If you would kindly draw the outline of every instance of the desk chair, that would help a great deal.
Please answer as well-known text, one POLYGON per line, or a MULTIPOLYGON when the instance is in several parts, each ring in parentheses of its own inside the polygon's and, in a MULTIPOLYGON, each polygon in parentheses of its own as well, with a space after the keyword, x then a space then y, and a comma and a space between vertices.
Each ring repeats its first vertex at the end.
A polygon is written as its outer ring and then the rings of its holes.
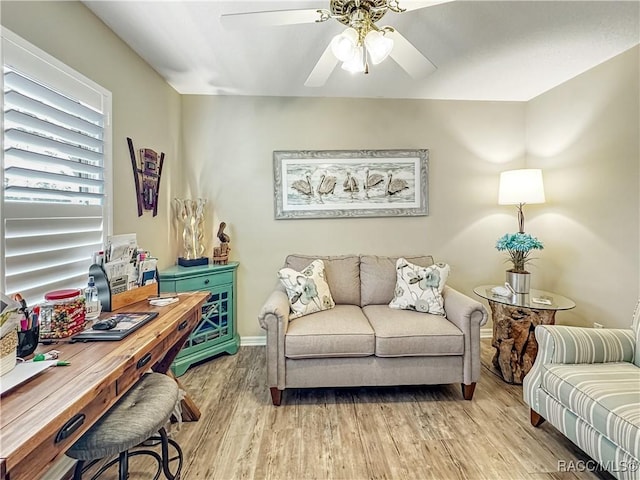
POLYGON ((126 480, 128 476, 128 461, 130 457, 138 455, 151 455, 158 463, 158 468, 153 479, 158 480, 162 471, 168 480, 179 480, 183 461, 181 447, 173 440, 168 438, 164 426, 170 418, 179 399, 179 390, 175 381, 163 374, 152 373, 146 375, 127 393, 65 453, 69 456, 79 460, 74 471, 74 480, 82 480, 82 474, 102 459, 118 454, 118 456, 101 467, 90 480, 95 480, 115 463, 119 463, 119 480, 126 480), (130 453, 130 449, 143 443, 147 444, 160 441, 161 455, 150 449, 136 449, 130 453), (169 462, 179 460, 175 473, 170 473, 169 462), (177 457, 169 458, 169 445, 173 446, 177 453, 177 457))

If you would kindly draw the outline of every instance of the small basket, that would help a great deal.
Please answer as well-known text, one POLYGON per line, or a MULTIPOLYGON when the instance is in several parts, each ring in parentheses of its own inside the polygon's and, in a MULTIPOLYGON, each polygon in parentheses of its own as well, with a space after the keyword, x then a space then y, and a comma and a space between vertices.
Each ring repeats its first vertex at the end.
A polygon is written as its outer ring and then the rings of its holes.
POLYGON ((1 339, 0 340, 0 376, 5 375, 15 368, 17 360, 17 353, 18 339, 17 330, 13 330, 1 339))

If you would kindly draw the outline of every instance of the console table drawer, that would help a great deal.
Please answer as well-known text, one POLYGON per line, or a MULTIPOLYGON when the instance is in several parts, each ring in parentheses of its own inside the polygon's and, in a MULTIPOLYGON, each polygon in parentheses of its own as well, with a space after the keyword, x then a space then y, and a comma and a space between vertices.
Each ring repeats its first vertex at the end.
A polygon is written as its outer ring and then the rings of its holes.
POLYGON ((233 281, 233 272, 226 272, 215 275, 200 276, 189 279, 177 280, 175 283, 177 292, 203 290, 208 290, 218 285, 231 284, 233 281))

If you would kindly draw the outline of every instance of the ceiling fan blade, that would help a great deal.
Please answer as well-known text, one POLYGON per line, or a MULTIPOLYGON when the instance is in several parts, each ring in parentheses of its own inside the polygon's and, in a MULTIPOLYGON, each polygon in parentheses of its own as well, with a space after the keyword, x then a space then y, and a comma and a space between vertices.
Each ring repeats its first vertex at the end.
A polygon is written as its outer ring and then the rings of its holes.
POLYGON ((304 85, 308 87, 319 87, 324 86, 326 82, 338 63, 338 59, 334 55, 331 49, 331 45, 329 44, 323 53, 305 82, 304 85))
POLYGON ((407 11, 410 11, 419 9, 433 6, 444 3, 449 3, 456 0, 430 0, 432 1, 424 0, 399 0, 399 7, 407 11))
POLYGON ((284 10, 226 14, 221 15, 220 20, 225 27, 234 28, 259 27, 287 25, 309 23, 313 23, 320 19, 320 13, 315 9, 302 9, 300 10, 284 10))
POLYGON ((394 45, 390 55, 409 75, 415 79, 423 78, 435 72, 437 67, 410 43, 406 38, 396 31, 385 33, 394 40, 394 45))

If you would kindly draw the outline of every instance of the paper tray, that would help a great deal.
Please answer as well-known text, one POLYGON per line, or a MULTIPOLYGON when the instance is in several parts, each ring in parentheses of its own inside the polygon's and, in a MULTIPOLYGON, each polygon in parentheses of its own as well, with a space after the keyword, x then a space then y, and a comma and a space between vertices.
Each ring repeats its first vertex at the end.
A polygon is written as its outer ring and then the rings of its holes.
POLYGON ((14 369, 1 377, 0 378, 0 395, 7 393, 14 388, 26 382, 50 367, 56 364, 57 360, 50 360, 52 361, 26 362, 19 362, 14 369))

